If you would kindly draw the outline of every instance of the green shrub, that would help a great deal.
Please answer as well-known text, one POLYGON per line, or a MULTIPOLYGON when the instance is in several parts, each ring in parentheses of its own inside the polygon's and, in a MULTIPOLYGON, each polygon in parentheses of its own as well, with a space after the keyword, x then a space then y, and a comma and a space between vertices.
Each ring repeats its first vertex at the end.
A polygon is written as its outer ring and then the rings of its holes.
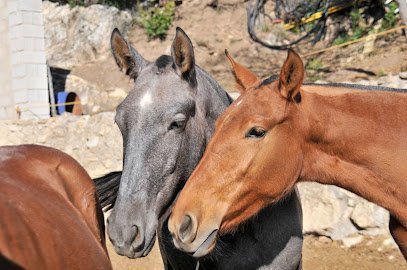
POLYGON ((347 42, 352 40, 356 40, 368 34, 369 30, 362 22, 363 18, 363 16, 360 9, 358 8, 354 8, 350 13, 349 15, 351 20, 351 34, 345 33, 340 34, 333 42, 333 45, 339 45, 347 42))
POLYGON ((395 13, 394 13, 395 11, 398 7, 397 3, 393 2, 391 2, 386 10, 386 12, 383 18, 381 26, 381 30, 386 30, 392 28, 396 25, 397 21, 397 17, 395 13))
POLYGON ((69 0, 67 1, 70 7, 72 8, 76 6, 83 6, 84 4, 84 0, 69 0))
POLYGON ((316 71, 320 70, 323 66, 322 61, 320 59, 316 58, 315 58, 311 60, 307 63, 306 68, 306 69, 310 70, 314 70, 316 71))
POLYGON ((162 7, 153 6, 155 7, 150 7, 146 9, 139 9, 139 16, 138 21, 142 26, 145 29, 146 33, 150 39, 159 38, 164 40, 170 27, 173 19, 175 7, 175 2, 169 2, 162 7))
POLYGON ((350 13, 350 14, 352 29, 360 25, 359 24, 359 23, 362 18, 362 13, 361 15, 360 9, 356 8, 354 8, 350 13))
POLYGON ((349 41, 350 39, 350 37, 346 34, 342 34, 340 35, 336 38, 335 39, 333 42, 333 45, 339 45, 349 41))

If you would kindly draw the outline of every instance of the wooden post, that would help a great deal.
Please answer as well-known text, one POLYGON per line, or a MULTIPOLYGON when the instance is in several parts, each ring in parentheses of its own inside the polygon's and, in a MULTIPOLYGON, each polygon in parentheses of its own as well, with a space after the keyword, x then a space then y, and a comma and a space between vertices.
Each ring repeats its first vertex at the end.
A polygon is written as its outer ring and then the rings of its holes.
POLYGON ((53 117, 57 116, 56 106, 55 105, 55 99, 53 86, 52 77, 51 71, 49 66, 47 62, 47 68, 48 82, 49 94, 51 106, 51 116, 53 117))

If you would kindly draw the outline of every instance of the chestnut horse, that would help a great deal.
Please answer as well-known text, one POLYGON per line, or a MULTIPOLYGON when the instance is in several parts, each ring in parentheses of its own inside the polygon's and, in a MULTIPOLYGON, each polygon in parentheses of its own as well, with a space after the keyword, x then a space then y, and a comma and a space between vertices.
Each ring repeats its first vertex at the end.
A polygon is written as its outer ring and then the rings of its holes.
POLYGON ((55 149, 42 146, 30 145, 6 146, 0 147, 0 269, 112 269, 105 245, 104 226, 103 216, 92 180, 82 166, 69 156, 55 149))
POLYGON ((289 51, 277 81, 260 81, 258 77, 231 59, 237 81, 245 91, 217 120, 215 132, 206 149, 205 153, 181 192, 174 207, 169 222, 169 229, 177 245, 186 251, 192 251, 203 245, 213 247, 216 241, 212 233, 222 234, 232 230, 241 223, 257 213, 264 207, 281 199, 300 181, 310 181, 339 186, 357 194, 389 210, 390 214, 390 230, 405 258, 407 254, 407 90, 345 84, 325 85, 303 85, 304 70, 302 60, 294 51, 289 51))

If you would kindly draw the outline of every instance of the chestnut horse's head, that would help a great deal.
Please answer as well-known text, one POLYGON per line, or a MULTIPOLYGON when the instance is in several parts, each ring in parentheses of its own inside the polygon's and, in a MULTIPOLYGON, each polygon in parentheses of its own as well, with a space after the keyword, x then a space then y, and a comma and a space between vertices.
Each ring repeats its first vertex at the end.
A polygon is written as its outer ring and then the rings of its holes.
POLYGON ((241 223, 257 213, 268 204, 281 198, 291 190, 299 176, 302 165, 301 138, 301 123, 298 119, 301 102, 301 87, 304 75, 303 63, 298 55, 290 50, 277 80, 273 81, 268 80, 262 81, 255 75, 237 63, 226 53, 231 63, 235 77, 242 94, 217 120, 215 132, 204 155, 180 194, 169 221, 169 229, 173 236, 176 247, 191 253, 196 257, 204 256, 212 250, 216 243, 217 235, 232 231, 241 223))

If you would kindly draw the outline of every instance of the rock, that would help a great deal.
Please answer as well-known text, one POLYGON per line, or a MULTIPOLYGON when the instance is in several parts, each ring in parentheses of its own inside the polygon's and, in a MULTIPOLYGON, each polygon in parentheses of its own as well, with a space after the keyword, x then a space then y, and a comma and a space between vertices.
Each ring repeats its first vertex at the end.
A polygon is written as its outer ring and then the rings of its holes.
POLYGON ((116 27, 125 35, 128 29, 131 25, 132 19, 130 12, 126 11, 121 11, 114 7, 98 5, 92 5, 88 7, 79 6, 72 8, 67 5, 60 5, 47 1, 43 1, 43 13, 45 33, 45 41, 48 63, 52 66, 68 69, 70 69, 74 66, 102 57, 108 53, 110 49, 110 37, 112 30, 116 27))
POLYGON ((377 80, 377 84, 382 86, 391 87, 397 88, 400 87, 400 84, 398 76, 394 76, 390 74, 389 75, 381 77, 377 80))
POLYGON ((398 248, 398 246, 394 240, 393 238, 388 238, 384 240, 383 239, 382 246, 385 247, 396 249, 398 248))
POLYGON ((358 232, 361 234, 371 236, 385 235, 390 233, 386 224, 385 226, 376 228, 370 228, 362 229, 358 232))
POLYGON ((350 248, 362 242, 364 238, 363 236, 359 235, 358 236, 350 237, 349 237, 342 239, 342 241, 343 245, 347 248, 350 248))
POLYGON ((319 238, 318 236, 318 240, 319 242, 327 244, 333 242, 331 241, 333 240, 328 237, 324 236, 320 236, 319 238))
POLYGON ((344 218, 339 222, 335 224, 333 224, 332 228, 328 228, 327 230, 327 234, 334 240, 340 240, 345 238, 349 236, 350 235, 356 234, 358 231, 355 226, 351 223, 349 219, 344 218))
POLYGON ((334 240, 341 240, 355 234, 372 235, 379 235, 388 234, 388 223, 389 215, 387 211, 371 203, 348 191, 334 186, 322 185, 315 183, 298 183, 298 187, 303 208, 303 223, 304 233, 309 234, 314 234, 329 237, 334 240))
POLYGON ((99 142, 99 141, 98 137, 91 137, 93 138, 89 138, 86 143, 86 145, 88 148, 92 148, 97 146, 99 142))
POLYGON ((399 78, 405 80, 407 80, 407 72, 400 72, 399 74, 399 78))
POLYGON ((113 98, 116 99, 122 100, 127 96, 127 92, 124 90, 120 88, 110 88, 112 89, 107 89, 108 95, 109 95, 109 99, 113 98))
POLYGON ((387 225, 389 221, 389 215, 387 211, 380 207, 361 198, 359 202, 355 207, 353 211, 351 216, 351 220, 359 227, 364 229, 369 228, 374 228, 383 227, 387 225))
MULTIPOLYGON (((332 237, 334 234, 336 239, 340 235, 347 234, 344 232, 340 232, 343 226, 342 221, 347 219, 341 215, 343 214, 347 208, 347 200, 343 200, 344 193, 338 192, 338 188, 333 186, 323 185, 315 183, 302 183, 298 184, 301 202, 303 206, 303 212, 304 232, 332 237)), ((350 230, 349 234, 354 233, 354 230, 350 230)), ((349 225, 343 228, 349 229, 349 225)))
POLYGON ((355 201, 353 199, 349 199, 348 202, 348 206, 351 207, 355 207, 355 201))
POLYGON ((402 88, 407 89, 407 79, 402 79, 406 77, 403 76, 407 76, 407 72, 402 72, 397 75, 388 74, 388 75, 381 77, 377 80, 363 80, 355 82, 358 84, 373 85, 375 85, 397 88, 402 88))
POLYGON ((318 84, 327 84, 330 82, 323 80, 317 80, 313 83, 318 84))

